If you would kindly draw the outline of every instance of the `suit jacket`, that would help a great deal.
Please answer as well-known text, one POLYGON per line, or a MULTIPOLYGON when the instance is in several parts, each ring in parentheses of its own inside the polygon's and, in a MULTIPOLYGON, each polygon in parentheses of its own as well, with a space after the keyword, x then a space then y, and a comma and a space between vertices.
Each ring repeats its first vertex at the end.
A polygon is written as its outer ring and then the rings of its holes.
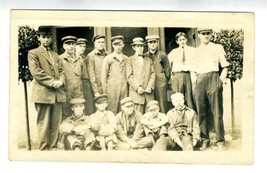
POLYGON ((53 89, 52 85, 55 80, 61 80, 64 84, 65 82, 65 76, 63 71, 62 66, 59 62, 59 59, 57 53, 50 51, 51 58, 50 58, 48 53, 41 45, 37 48, 29 51, 28 56, 29 69, 33 77, 34 81, 33 80, 32 98, 31 98, 33 102, 37 103, 52 104, 56 102, 66 102, 66 96, 63 87, 64 85, 57 89, 53 89))
POLYGON ((154 99, 155 80, 155 76, 153 64, 152 60, 148 57, 144 57, 143 61, 143 65, 142 65, 135 54, 127 59, 126 68, 126 74, 127 80, 130 86, 129 92, 129 96, 132 98, 134 103, 140 104, 144 104, 146 99, 147 103, 148 102, 154 99), (140 95, 136 92, 139 86, 143 86, 143 89, 150 88, 153 90, 150 94, 145 93, 140 95))

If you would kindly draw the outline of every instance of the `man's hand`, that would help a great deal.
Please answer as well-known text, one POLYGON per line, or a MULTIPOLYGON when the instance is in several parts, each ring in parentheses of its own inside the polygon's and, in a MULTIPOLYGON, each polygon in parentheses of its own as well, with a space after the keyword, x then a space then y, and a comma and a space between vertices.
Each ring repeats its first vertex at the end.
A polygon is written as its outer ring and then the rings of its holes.
POLYGON ((138 95, 139 94, 143 94, 144 92, 144 90, 140 85, 137 90, 138 95))
POLYGON ((63 84, 63 82, 59 80, 55 80, 52 85, 52 87, 56 89, 60 88, 63 84))
POLYGON ((144 92, 149 94, 150 92, 151 94, 152 90, 149 86, 148 88, 146 88, 144 92))

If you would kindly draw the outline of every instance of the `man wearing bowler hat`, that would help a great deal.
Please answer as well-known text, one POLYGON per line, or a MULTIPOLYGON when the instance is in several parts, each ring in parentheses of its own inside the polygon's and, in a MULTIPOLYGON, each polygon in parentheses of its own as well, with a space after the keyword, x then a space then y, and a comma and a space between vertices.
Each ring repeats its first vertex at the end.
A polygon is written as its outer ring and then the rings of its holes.
POLYGON ((82 78, 86 78, 85 73, 85 65, 83 60, 81 56, 77 56, 75 48, 76 46, 77 38, 74 36, 66 36, 62 38, 63 46, 65 52, 59 56, 65 74, 66 80, 65 86, 65 90, 67 98, 67 102, 63 106, 63 116, 65 117, 70 115, 71 113, 70 107, 69 103, 71 99, 75 98, 84 97, 83 95, 83 91, 82 78))
POLYGON ((145 44, 143 38, 139 37, 135 37, 137 38, 134 38, 132 44, 131 44, 133 49, 135 50, 135 54, 127 59, 126 70, 127 82, 128 80, 129 86, 129 96, 132 98, 135 105, 135 110, 142 112, 140 113, 144 113, 146 105, 148 102, 154 99, 155 80, 155 76, 153 62, 149 57, 143 55, 144 47, 145 44))
POLYGON ((199 57, 197 63, 197 78, 193 94, 197 112, 199 117, 199 123, 201 131, 201 136, 203 139, 203 141, 201 149, 204 150, 210 145, 209 133, 215 131, 217 139, 216 144, 219 150, 225 150, 224 141, 225 141, 224 136, 223 110, 223 83, 226 79, 227 75, 227 68, 229 65, 225 58, 225 53, 224 49, 221 45, 210 42, 212 35, 212 29, 208 28, 198 28, 198 36, 201 42, 200 46, 196 48, 196 55, 199 57), (219 66, 223 68, 221 74, 219 74, 219 66))
POLYGON ((103 94, 103 91, 101 83, 101 69, 103 62, 104 58, 108 55, 107 54, 105 50, 106 45, 105 36, 103 35, 96 35, 92 38, 92 42, 94 43, 94 50, 89 53, 86 57, 85 59, 85 63, 87 67, 87 71, 90 81, 94 96, 95 97, 101 95, 99 94, 103 94))
MULTIPOLYGON (((85 67, 82 69, 84 70, 83 74, 84 74, 82 78, 83 92, 84 97, 85 101, 84 106, 85 104, 85 108, 84 111, 86 115, 91 115, 94 111, 94 107, 93 98, 94 98, 92 89, 89 78, 87 71, 87 67, 85 63, 85 67)), ((87 39, 83 38, 78 38, 76 44, 76 56, 77 56, 81 57, 85 62, 85 55, 84 55, 86 48, 87 43, 87 39)))
POLYGON ((118 150, 127 150, 132 149, 136 147, 138 142, 143 136, 143 128, 140 121, 142 115, 143 114, 138 111, 134 110, 134 105, 133 100, 129 97, 125 97, 120 101, 121 109, 123 110, 116 115, 118 129, 117 130, 116 135, 118 139, 118 143, 115 149, 118 150))
POLYGON ((38 148, 41 150, 57 150, 58 134, 58 127, 61 122, 62 118, 62 103, 66 101, 66 96, 63 87, 65 83, 65 77, 62 66, 59 61, 58 55, 49 48, 52 42, 51 31, 51 26, 39 26, 38 31, 38 39, 41 45, 37 48, 29 51, 28 56, 29 69, 33 77, 32 100, 35 104, 35 106, 37 113, 37 126, 38 148))
POLYGON ((111 38, 112 48, 113 46, 114 51, 110 54, 106 56, 103 62, 101 73, 101 84, 103 89, 103 93, 108 95, 108 109, 114 113, 115 114, 116 114, 121 111, 119 104, 120 104, 120 100, 128 95, 128 86, 126 76, 126 61, 128 57, 127 56, 123 54, 124 41, 124 37, 120 35, 118 35, 111 38))
POLYGON ((155 99, 159 101, 160 111, 160 112, 165 113, 167 112, 167 93, 168 81, 170 78, 170 70, 171 72, 169 61, 167 56, 165 52, 159 50, 159 36, 157 35, 149 35, 145 37, 148 47, 148 52, 145 53, 145 56, 147 56, 153 60, 153 62, 155 73, 155 99))
POLYGON ((93 127, 90 123, 90 121, 89 116, 84 115, 84 106, 85 100, 82 98, 75 98, 70 101, 72 113, 72 115, 66 118, 61 124, 59 128, 60 134, 61 134, 61 138, 59 144, 59 148, 62 149, 67 149, 64 144, 66 140, 66 142, 68 147, 72 150, 91 150, 94 144, 95 140, 95 138, 92 127, 93 127))

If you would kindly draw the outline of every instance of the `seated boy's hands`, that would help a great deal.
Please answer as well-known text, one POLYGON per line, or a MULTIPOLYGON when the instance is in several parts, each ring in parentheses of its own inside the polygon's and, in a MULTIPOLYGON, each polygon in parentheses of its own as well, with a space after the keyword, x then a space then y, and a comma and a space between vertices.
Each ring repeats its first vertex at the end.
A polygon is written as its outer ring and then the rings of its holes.
POLYGON ((112 135, 115 131, 115 130, 112 126, 108 125, 101 125, 99 132, 98 130, 98 135, 103 136, 108 136, 112 135))

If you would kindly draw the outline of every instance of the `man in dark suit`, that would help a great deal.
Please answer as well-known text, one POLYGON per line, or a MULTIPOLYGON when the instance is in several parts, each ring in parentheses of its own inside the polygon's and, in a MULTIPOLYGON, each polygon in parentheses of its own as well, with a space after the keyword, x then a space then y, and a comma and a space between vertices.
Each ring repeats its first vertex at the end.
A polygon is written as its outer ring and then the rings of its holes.
POLYGON ((66 102, 66 97, 65 93, 63 89, 65 78, 64 73, 57 54, 50 49, 50 45, 52 41, 51 32, 51 28, 48 26, 40 26, 38 29, 38 39, 41 45, 37 48, 29 51, 28 56, 29 68, 34 80, 33 82, 32 97, 32 101, 35 103, 35 107, 37 112, 37 126, 38 146, 40 150, 57 150, 58 133, 59 125, 61 123, 62 115, 62 102, 66 102))

